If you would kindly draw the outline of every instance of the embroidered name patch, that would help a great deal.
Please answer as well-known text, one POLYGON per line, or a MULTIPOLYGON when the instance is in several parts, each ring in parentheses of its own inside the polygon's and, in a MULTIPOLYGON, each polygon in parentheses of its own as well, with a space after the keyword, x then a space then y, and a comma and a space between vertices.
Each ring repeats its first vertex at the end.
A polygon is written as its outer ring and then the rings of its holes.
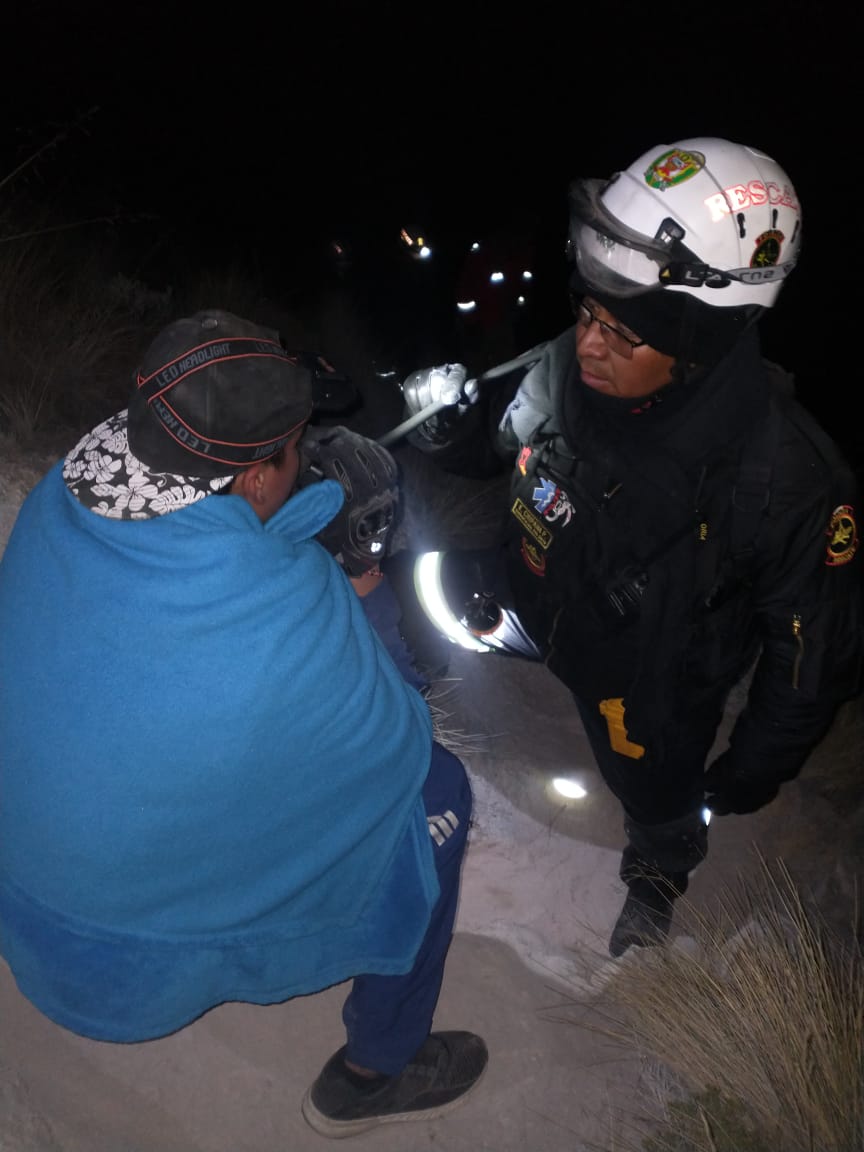
POLYGON ((540 544, 543 549, 548 549, 552 539, 552 533, 547 529, 539 518, 524 504, 522 500, 517 498, 512 507, 511 512, 530 535, 540 544))

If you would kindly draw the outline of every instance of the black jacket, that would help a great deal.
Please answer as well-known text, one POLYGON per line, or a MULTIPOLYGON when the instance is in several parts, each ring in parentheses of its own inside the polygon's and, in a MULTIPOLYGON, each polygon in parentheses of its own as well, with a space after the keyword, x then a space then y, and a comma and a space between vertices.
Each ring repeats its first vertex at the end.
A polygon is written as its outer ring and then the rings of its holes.
MULTIPOLYGON (((757 336, 751 331, 701 382, 672 384, 641 410, 597 395, 580 383, 572 327, 538 350, 539 361, 510 384, 517 389, 502 417, 490 421, 486 442, 514 463, 506 544, 515 608, 555 674, 589 706, 608 698, 624 698, 628 737, 662 760, 663 738, 682 715, 706 715, 752 667, 748 704, 736 720, 731 742, 736 774, 774 784, 793 777, 825 733, 839 704, 859 693, 864 635, 853 472, 834 444, 794 397, 791 377, 762 359, 757 336)), ((458 445, 440 457, 443 466, 458 469, 458 445)), ((476 440, 470 455, 476 471, 476 440)))

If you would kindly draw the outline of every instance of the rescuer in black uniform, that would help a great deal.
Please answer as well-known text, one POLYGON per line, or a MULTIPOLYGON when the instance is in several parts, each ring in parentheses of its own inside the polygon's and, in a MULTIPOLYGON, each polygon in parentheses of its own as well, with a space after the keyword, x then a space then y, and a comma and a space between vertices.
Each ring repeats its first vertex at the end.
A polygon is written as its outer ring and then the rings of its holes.
POLYGON ((513 467, 506 535, 499 550, 477 554, 445 553, 439 574, 461 626, 493 647, 544 661, 572 692, 602 776, 623 806, 626 841, 620 872, 629 892, 609 942, 611 955, 667 938, 675 901, 707 851, 706 805, 716 815, 753 812, 772 800, 824 737, 840 704, 860 692, 863 630, 854 472, 839 450, 795 397, 792 378, 762 356, 757 321, 774 304, 800 253, 801 212, 792 182, 776 162, 757 150, 718 138, 696 138, 654 148, 608 180, 575 180, 570 189, 571 291, 575 324, 487 384, 456 364, 415 372, 402 386, 409 415, 437 401, 449 405, 410 432, 412 442, 450 471, 479 475, 507 462, 513 467), (726 750, 705 767, 731 689, 750 673, 749 690, 726 750))

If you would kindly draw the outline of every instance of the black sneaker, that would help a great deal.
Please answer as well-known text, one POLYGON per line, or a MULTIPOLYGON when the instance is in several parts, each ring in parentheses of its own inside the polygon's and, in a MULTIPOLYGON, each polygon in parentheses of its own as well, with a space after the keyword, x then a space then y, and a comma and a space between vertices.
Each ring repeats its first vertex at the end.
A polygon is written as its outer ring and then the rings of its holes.
POLYGON ((665 886, 647 879, 640 879, 631 883, 623 908, 613 929, 609 944, 610 955, 614 958, 620 957, 632 946, 655 946, 665 943, 669 933, 673 914, 674 896, 670 886, 665 886))
POLYGON ((479 1081, 487 1065, 488 1051, 483 1040, 469 1031, 431 1033, 412 1060, 400 1074, 390 1077, 382 1076, 366 1079, 348 1069, 344 1061, 344 1047, 331 1057, 303 1100, 302 1114, 311 1127, 324 1136, 336 1138, 353 1136, 385 1123, 435 1118, 454 1108, 479 1081))

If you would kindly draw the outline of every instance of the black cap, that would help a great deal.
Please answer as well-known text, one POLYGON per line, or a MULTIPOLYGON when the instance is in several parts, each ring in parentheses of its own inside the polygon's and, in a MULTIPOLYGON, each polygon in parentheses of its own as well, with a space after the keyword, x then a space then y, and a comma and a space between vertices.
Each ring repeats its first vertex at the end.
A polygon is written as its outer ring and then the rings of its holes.
POLYGON ((170 324, 158 334, 145 353, 137 374, 135 389, 128 408, 128 447, 151 471, 202 477, 222 477, 275 455, 312 413, 311 373, 282 346, 277 333, 221 310, 205 310, 170 324))

